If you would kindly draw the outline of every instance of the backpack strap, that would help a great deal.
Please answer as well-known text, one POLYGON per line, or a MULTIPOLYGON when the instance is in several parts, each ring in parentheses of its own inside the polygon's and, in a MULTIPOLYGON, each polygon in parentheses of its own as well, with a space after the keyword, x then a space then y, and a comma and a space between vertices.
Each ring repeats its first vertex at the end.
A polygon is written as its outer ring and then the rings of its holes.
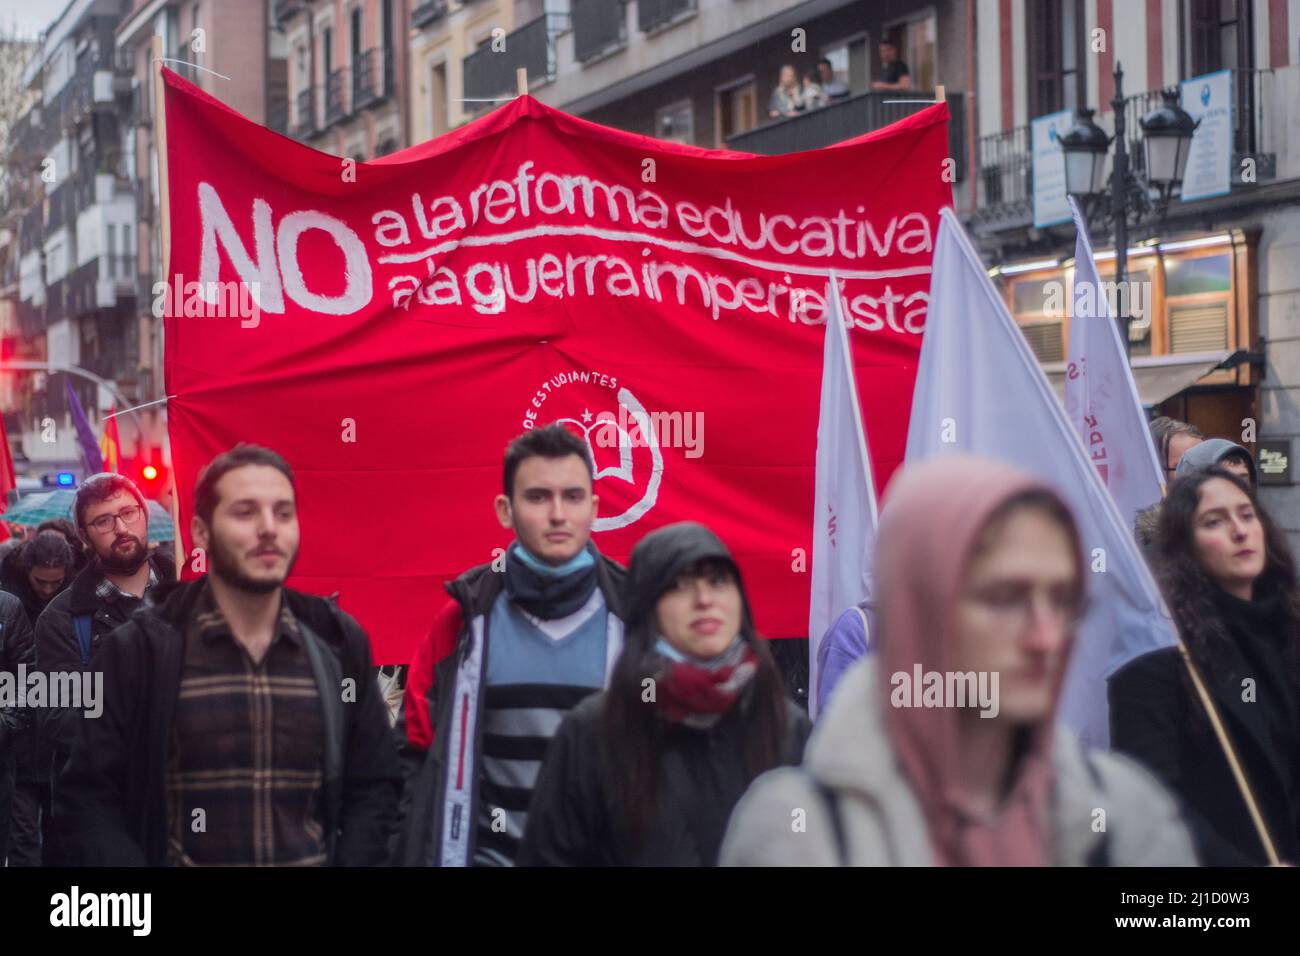
POLYGON ((810 780, 819 792, 824 805, 828 813, 833 835, 836 855, 834 866, 848 866, 848 854, 847 841, 837 792, 823 782, 809 775, 810 780))
POLYGON ((872 641, 871 631, 868 618, 864 608, 860 605, 854 605, 853 609, 857 614, 861 621, 864 633, 864 643, 867 648, 870 649, 872 641))
POLYGON ((82 666, 84 668, 88 666, 90 661, 93 637, 92 630, 92 616, 87 614, 73 615, 73 623, 76 636, 78 641, 82 666))
MULTIPOLYGON (((1109 848, 1109 831, 1104 829, 1101 833, 1101 839, 1089 854, 1085 862, 1085 866, 1092 867, 1111 867, 1109 848)), ((1105 793, 1103 778, 1094 761, 1093 753, 1086 748, 1083 753, 1084 763, 1096 792, 1100 795, 1105 793)))

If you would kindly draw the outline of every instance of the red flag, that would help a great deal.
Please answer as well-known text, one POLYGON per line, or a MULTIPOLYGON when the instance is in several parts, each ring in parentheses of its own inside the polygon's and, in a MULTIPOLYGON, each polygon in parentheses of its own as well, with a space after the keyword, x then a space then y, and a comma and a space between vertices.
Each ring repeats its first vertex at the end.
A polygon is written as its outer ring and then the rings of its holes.
MULTIPOLYGON (((16 476, 7 434, 2 415, 0 415, 0 515, 7 510, 10 491, 16 489, 16 476)), ((5 540, 11 536, 7 526, 0 520, 0 541, 5 540)))
POLYGON ((593 446, 601 508, 594 541, 606 553, 624 560, 640 536, 668 522, 696 518, 716 530, 738 557, 765 636, 798 636, 806 633, 816 430, 829 270, 841 276, 842 311, 853 319, 856 374, 879 487, 902 458, 939 209, 946 204, 947 106, 941 104, 848 143, 795 155, 767 157, 679 145, 597 126, 522 97, 443 137, 365 165, 325 155, 253 124, 166 70, 172 273, 165 306, 170 437, 186 529, 197 469, 242 439, 281 451, 297 470, 303 546, 293 585, 340 598, 371 634, 379 661, 405 661, 445 596, 440 584, 509 543, 493 512, 506 443, 528 428, 561 420, 593 446))
POLYGON ((105 418, 100 440, 100 449, 103 461, 104 471, 117 473, 121 471, 120 462, 120 445, 115 406, 111 406, 105 418))

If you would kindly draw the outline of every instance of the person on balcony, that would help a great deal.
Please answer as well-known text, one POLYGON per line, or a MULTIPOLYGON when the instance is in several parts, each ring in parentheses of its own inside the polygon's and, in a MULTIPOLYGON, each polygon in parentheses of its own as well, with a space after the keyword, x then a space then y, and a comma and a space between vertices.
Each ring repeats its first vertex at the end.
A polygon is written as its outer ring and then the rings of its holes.
POLYGON ((797 72, 793 65, 787 64, 780 69, 779 81, 769 100, 769 118, 777 119, 796 115, 804 110, 803 89, 800 84, 797 72))
POLYGON ((880 78, 872 83, 872 89, 879 91, 900 91, 913 89, 912 80, 908 66, 900 57, 897 42, 887 36, 879 45, 880 64, 880 78))

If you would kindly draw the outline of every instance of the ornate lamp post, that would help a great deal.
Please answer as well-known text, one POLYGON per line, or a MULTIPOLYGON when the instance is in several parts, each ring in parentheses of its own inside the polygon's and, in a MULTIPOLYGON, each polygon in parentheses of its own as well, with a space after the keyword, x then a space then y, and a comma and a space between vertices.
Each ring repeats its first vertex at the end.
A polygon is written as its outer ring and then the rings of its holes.
POLYGON ((1144 136, 1145 176, 1137 176, 1130 167, 1126 123, 1122 67, 1117 63, 1114 74, 1114 97, 1111 103, 1116 134, 1110 138, 1093 120, 1094 110, 1079 109, 1075 124, 1058 140, 1065 155, 1066 190, 1081 198, 1085 216, 1098 212, 1098 218, 1114 226, 1116 264, 1115 281, 1121 291, 1119 323, 1126 350, 1130 350, 1128 311, 1126 307, 1128 232, 1131 218, 1135 225, 1154 210, 1162 217, 1174 191, 1181 185, 1193 134, 1198 124, 1179 106, 1177 90, 1162 90, 1163 105, 1139 120, 1144 136), (1109 183, 1104 180, 1104 160, 1112 142, 1116 148, 1109 183))

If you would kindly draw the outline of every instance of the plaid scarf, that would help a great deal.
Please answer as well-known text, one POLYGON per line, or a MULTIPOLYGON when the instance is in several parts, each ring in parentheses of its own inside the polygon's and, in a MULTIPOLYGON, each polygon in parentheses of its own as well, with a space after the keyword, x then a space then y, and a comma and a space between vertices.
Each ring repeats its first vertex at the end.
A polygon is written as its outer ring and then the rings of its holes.
POLYGON ((672 659, 655 649, 650 652, 651 672, 654 676, 659 713, 666 721, 701 730, 712 728, 731 709, 757 672, 757 656, 743 636, 738 636, 731 646, 718 657, 706 662, 689 659, 672 659))

